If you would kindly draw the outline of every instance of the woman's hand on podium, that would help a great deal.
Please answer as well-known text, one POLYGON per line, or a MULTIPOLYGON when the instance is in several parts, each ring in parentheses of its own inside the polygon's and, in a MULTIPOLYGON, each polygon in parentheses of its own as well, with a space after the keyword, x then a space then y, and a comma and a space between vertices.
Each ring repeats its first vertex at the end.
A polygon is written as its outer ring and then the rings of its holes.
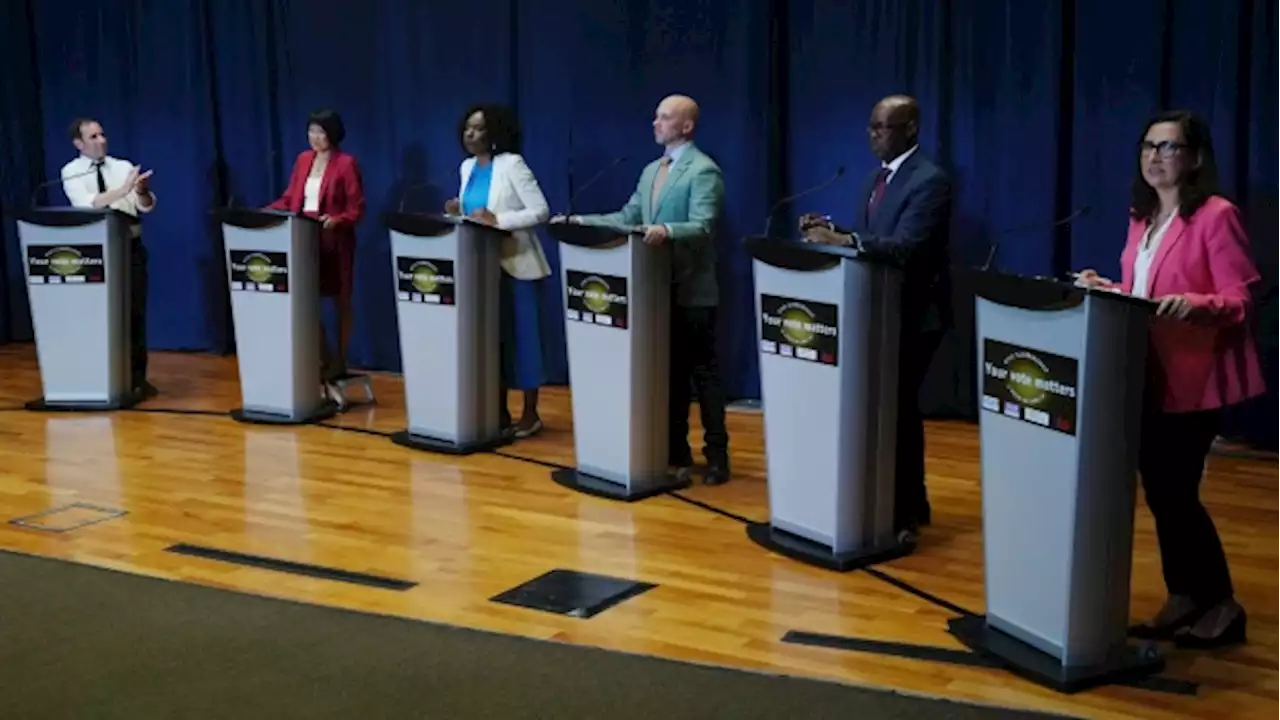
POLYGON ((1191 317, 1196 308, 1185 295, 1176 294, 1163 296, 1157 299, 1158 305, 1155 313, 1157 317, 1166 317, 1178 320, 1186 320, 1191 317))
POLYGON ((457 215, 461 214, 461 206, 459 198, 454 197, 446 201, 444 205, 444 212, 448 215, 457 215))
POLYGON ((478 208, 470 213, 471 218, 487 225, 494 227, 498 226, 497 218, 492 212, 485 208, 478 208))
POLYGON ((1085 269, 1076 275, 1075 279, 1075 283, 1081 286, 1095 288, 1111 288, 1115 286, 1114 282, 1101 276, 1094 269, 1085 269))

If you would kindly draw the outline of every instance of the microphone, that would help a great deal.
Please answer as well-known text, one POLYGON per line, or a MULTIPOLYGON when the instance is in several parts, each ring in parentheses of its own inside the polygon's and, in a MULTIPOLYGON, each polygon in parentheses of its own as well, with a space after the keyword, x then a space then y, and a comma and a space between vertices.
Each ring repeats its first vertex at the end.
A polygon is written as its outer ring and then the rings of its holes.
POLYGON ((980 268, 981 271, 988 271, 997 253, 1001 243, 1000 239, 1006 235, 1039 229, 1051 229, 1067 225, 1091 211, 1091 204, 1084 204, 1068 215, 1055 221, 1047 226, 1038 223, 1025 226, 1004 229, 992 244, 985 262, 980 268))
POLYGON ((402 192, 397 212, 402 213, 404 212, 404 207, 413 190, 430 187, 431 183, 427 182, 408 184, 402 192))
POLYGON ((766 218, 764 236, 769 238, 772 222, 779 210, 788 204, 798 199, 824 189, 833 184, 842 177, 845 171, 845 166, 840 166, 831 178, 818 185, 798 193, 783 198, 774 204, 766 218))
MULTIPOLYGON (((627 156, 619 156, 592 177, 577 190, 571 190, 571 194, 567 204, 567 211, 563 214, 567 217, 572 215, 573 202, 582 192, 591 186, 613 169, 622 163, 627 160, 627 156)), ((570 170, 570 184, 572 187, 572 173, 570 170)))
POLYGON ((65 181, 87 176, 97 172, 97 165, 88 170, 70 175, 65 178, 61 177, 43 182, 37 185, 33 191, 30 201, 30 205, 34 207, 37 203, 37 197, 41 190, 56 184, 60 184, 65 181))

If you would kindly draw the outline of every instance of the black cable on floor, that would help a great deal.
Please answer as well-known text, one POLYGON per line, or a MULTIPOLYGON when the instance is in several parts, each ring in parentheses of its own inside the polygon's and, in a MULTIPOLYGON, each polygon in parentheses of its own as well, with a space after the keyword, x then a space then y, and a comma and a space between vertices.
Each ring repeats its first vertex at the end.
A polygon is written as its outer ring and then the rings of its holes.
POLYGON ((745 525, 755 524, 755 522, 743 516, 698 500, 682 495, 676 491, 668 491, 666 494, 671 497, 691 505, 742 523, 745 525))
POLYGON ((138 407, 124 409, 125 412, 152 413, 161 414, 187 415, 210 416, 224 417, 229 415, 229 411, 175 408, 138 407))
POLYGON ((394 433, 372 429, 341 425, 322 422, 315 423, 316 426, 343 431, 380 437, 389 437, 394 433))

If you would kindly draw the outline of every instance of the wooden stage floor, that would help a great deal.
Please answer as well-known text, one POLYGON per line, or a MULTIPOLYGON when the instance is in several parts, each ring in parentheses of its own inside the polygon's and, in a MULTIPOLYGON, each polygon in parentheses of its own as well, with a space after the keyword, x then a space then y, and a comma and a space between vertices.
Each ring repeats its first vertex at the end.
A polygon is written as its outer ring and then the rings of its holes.
MULTIPOLYGON (((551 482, 548 468, 574 459, 567 390, 544 390, 545 433, 494 453, 458 458, 404 449, 381 435, 404 427, 400 382, 395 376, 375 376, 378 405, 354 409, 321 427, 270 427, 239 424, 224 415, 239 399, 234 358, 166 353, 153 354, 153 379, 163 394, 134 411, 95 415, 26 412, 20 404, 40 394, 33 347, 11 344, 0 353, 0 548, 260 594, 644 654, 1088 717, 1273 717, 1277 708, 1277 462, 1212 457, 1204 495, 1223 535, 1239 597, 1250 612, 1249 645, 1215 653, 1171 652, 1165 683, 1155 688, 1109 687, 1069 696, 1038 687, 1000 670, 973 664, 946 630, 948 617, 984 609, 976 426, 938 421, 928 425, 928 480, 935 519, 916 554, 869 571, 832 574, 771 555, 746 539, 743 520, 767 520, 760 416, 730 413, 733 482, 627 504, 579 495, 551 482), (655 583, 658 587, 585 620, 491 602, 493 596, 558 567, 655 583), (416 582, 407 590, 382 589, 167 552, 179 542, 416 582), (47 523, 103 520, 60 534, 9 522, 75 502, 126 512, 114 518, 75 508, 45 518, 47 523), (782 641, 789 630, 859 639, 855 649, 830 649, 782 641), (904 645, 946 649, 934 659, 922 659, 904 645)), ((1150 516, 1139 504, 1131 614, 1145 618, 1164 598, 1150 516)))

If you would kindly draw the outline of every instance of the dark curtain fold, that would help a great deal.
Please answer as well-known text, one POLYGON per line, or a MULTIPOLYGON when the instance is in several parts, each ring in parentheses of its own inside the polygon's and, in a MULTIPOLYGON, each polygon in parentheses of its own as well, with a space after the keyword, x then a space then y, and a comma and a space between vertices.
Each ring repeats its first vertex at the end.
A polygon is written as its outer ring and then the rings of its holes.
MULTIPOLYGON (((698 141, 726 170, 726 215, 718 240, 722 297, 720 341, 727 389, 733 398, 759 396, 750 259, 740 250, 741 237, 761 232, 773 201, 823 181, 845 165, 845 179, 778 212, 774 230, 789 231, 798 212, 821 209, 847 221, 862 182, 875 163, 866 146, 865 122, 874 102, 887 93, 910 92, 923 104, 922 147, 951 172, 956 188, 952 257, 959 267, 983 264, 1034 275, 1090 266, 1116 274, 1138 132, 1144 119, 1161 107, 1186 106, 1211 120, 1227 192, 1245 207, 1264 284, 1259 291, 1259 331, 1270 378, 1276 376, 1276 6, 1260 0, 1208 4, 1194 0, 1066 0, 1048 5, 1010 0, 485 0, 440 4, 388 0, 140 0, 110 8, 91 0, 16 0, 0 4, 0 111, 1 191, 0 340, 31 337, 11 209, 26 205, 35 186, 74 155, 64 128, 73 115, 92 114, 105 124, 114 153, 154 169, 159 206, 146 225, 152 265, 150 338, 157 349, 234 350, 219 237, 207 211, 224 203, 260 205, 278 196, 304 139, 307 112, 323 106, 341 111, 366 184, 368 214, 358 231, 354 365, 393 370, 400 368, 388 242, 380 214, 393 209, 434 210, 458 191, 457 119, 468 104, 497 101, 516 106, 525 130, 524 152, 555 212, 611 210, 626 200, 643 165, 658 154, 649 125, 657 100, 673 91, 693 95, 704 109, 698 141), (1093 209, 1066 229, 1051 224, 1086 203, 1093 209), (584 191, 588 179, 623 154, 628 159, 584 191)), ((921 398, 930 415, 973 417, 972 289, 961 274, 956 288, 957 324, 934 363, 921 398)), ((555 274, 540 286, 549 381, 567 381, 557 247, 543 237, 555 274)), ((1228 432, 1275 443, 1275 395, 1230 413, 1228 432)), ((55 185, 49 199, 65 202, 55 185)))
POLYGON ((29 205, 41 182, 44 164, 42 135, 44 126, 34 40, 34 20, 31 10, 32 0, 9 0, 0 3, 0 67, 7 70, 0 73, 0 343, 31 339, 31 326, 23 267, 24 261, 20 255, 14 212, 29 205))

